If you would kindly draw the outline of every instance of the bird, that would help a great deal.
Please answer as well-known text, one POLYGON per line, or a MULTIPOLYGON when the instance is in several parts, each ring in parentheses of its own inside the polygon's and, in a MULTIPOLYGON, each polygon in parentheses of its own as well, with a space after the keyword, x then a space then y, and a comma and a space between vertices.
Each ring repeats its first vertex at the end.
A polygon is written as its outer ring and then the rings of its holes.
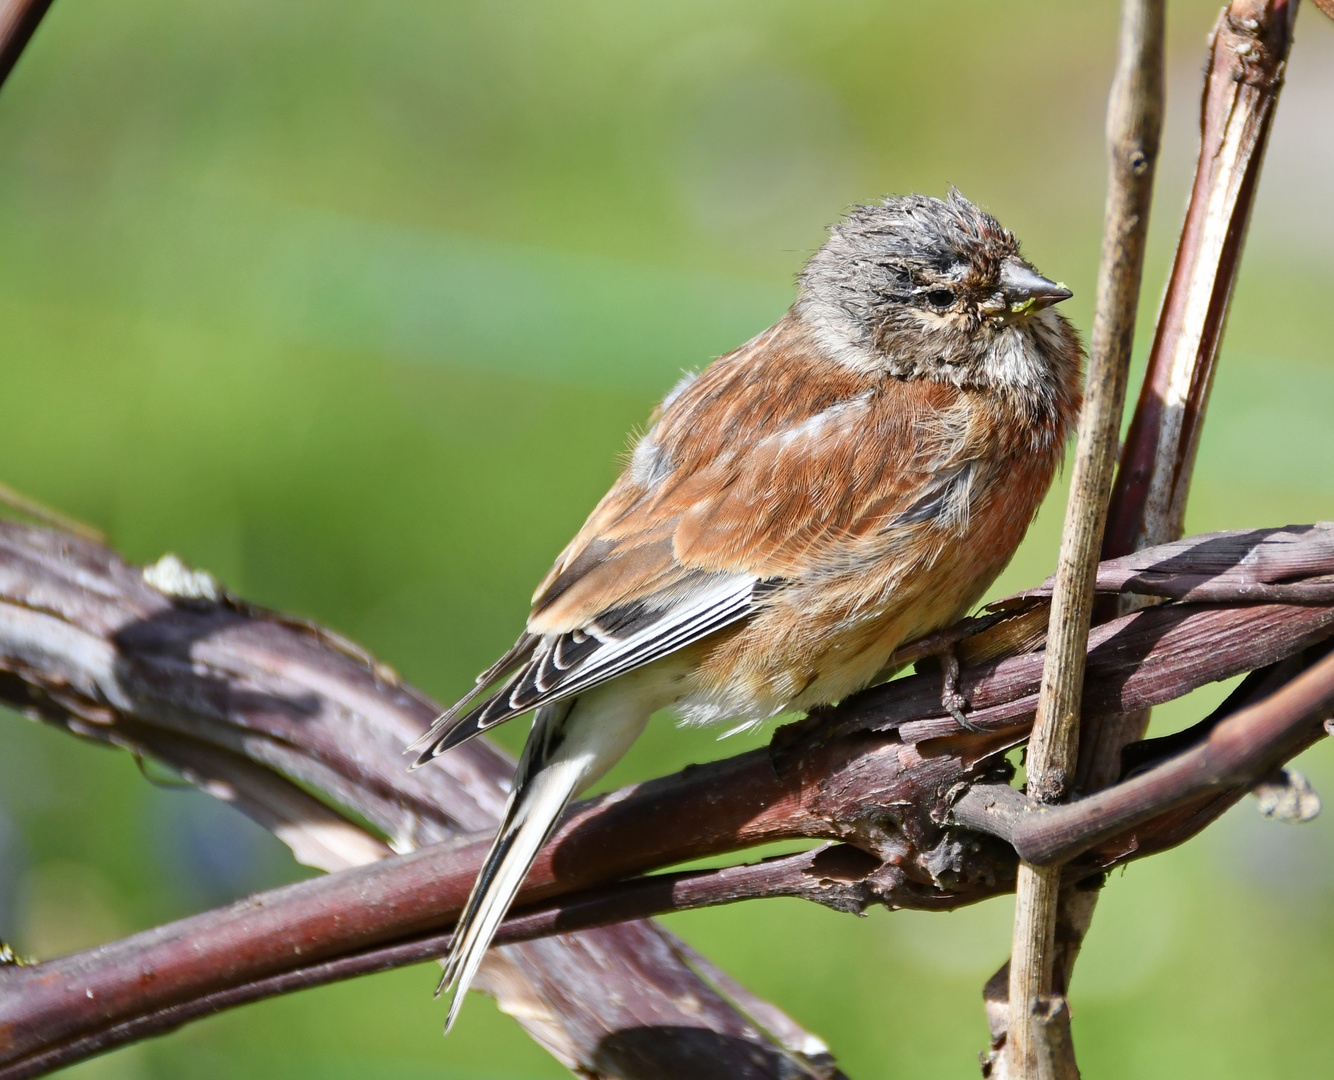
POLYGON ((779 714, 830 704, 883 678, 895 647, 949 625, 975 606, 1017 548, 1054 478, 1080 407, 1084 352, 1077 330, 1052 306, 1073 294, 1062 284, 1042 277, 1024 257, 1013 234, 951 186, 945 199, 911 193, 852 207, 798 274, 796 302, 776 324, 677 384, 652 413, 618 478, 536 589, 524 633, 416 743, 415 768, 507 720, 535 712, 499 829, 455 929, 440 988, 454 986, 446 1033, 504 916, 565 806, 624 755, 656 711, 673 707, 684 723, 756 725, 779 714))

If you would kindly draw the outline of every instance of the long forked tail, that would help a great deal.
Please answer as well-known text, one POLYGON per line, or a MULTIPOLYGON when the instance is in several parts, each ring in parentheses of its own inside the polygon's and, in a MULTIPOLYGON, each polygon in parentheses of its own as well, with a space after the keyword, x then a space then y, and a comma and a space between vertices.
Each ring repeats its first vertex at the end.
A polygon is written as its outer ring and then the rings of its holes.
POLYGON ((648 667, 571 698, 539 707, 516 771, 515 782, 501 827, 460 917, 440 987, 456 985, 445 1030, 452 1026, 467 990, 499 926, 538 853, 569 799, 602 776, 626 751, 642 731, 651 713, 671 698, 665 697, 660 684, 674 685, 673 679, 648 667))
POLYGON ((438 992, 450 985, 456 986, 445 1027, 446 1035, 453 1025, 470 984, 498 928, 554 824, 571 797, 588 781, 588 755, 567 753, 570 733, 565 726, 575 701, 559 702, 539 710, 517 770, 514 786, 502 824, 459 919, 438 992))

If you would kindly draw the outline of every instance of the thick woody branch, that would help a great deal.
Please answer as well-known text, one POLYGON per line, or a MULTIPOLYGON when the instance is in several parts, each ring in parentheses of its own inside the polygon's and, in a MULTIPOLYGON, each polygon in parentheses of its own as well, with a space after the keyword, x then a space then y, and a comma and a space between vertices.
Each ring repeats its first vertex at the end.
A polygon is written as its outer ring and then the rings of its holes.
MULTIPOLYGON (((1124 0, 1118 62, 1108 107, 1109 181, 1087 383, 1052 602, 1041 696, 1027 758, 1029 794, 1042 802, 1056 802, 1066 795, 1076 768, 1085 652, 1094 599, 1094 581, 1111 487, 1130 362, 1163 107, 1164 0, 1124 0)), ((1031 1020, 1051 988, 1060 869, 1021 865, 1017 883, 1015 922, 1010 971, 1011 1024, 1007 1049, 1009 1075, 1026 1080, 1038 1080, 1039 1030, 1031 1020)))
MULTIPOLYGON (((831 714, 784 728, 770 748, 628 789, 573 809, 535 866, 507 934, 518 936, 755 896, 796 895, 852 910, 873 903, 931 908, 956 906, 1011 887, 1016 856, 1002 844, 959 832, 948 823, 951 801, 973 780, 1001 774, 1000 753, 1024 739, 1036 707, 1043 657, 1025 629, 1044 601, 1026 600, 959 646, 968 663, 959 680, 981 734, 963 733, 941 707, 937 675, 919 674, 866 692, 831 714), (791 838, 842 840, 848 845, 748 867, 626 882, 626 877, 698 857, 791 838)), ((426 813, 433 804, 418 783, 457 783, 487 760, 446 754, 442 779, 401 772, 395 741, 392 762, 382 761, 375 717, 421 700, 386 671, 309 627, 229 602, 166 597, 95 546, 8 525, 0 533, 0 669, 0 694, 86 735, 159 755, 215 785, 226 784, 290 823, 298 816, 245 770, 288 783, 259 763, 303 757, 328 791, 341 776, 342 798, 366 790, 365 812, 400 830, 388 793, 426 813)), ((423 934, 440 943, 476 872, 486 840, 464 837, 299 885, 73 957, 0 973, 6 992, 0 995, 0 1077, 28 1075, 231 1004, 388 963, 375 949, 399 949, 402 962, 427 954, 423 934)), ((1088 710, 1095 715, 1160 702, 1207 681, 1273 663, 1334 635, 1334 608, 1309 605, 1171 603, 1137 612, 1098 629, 1090 641, 1088 710)), ((1257 585, 1296 584, 1334 572, 1334 527, 1323 525, 1199 538, 1106 570, 1108 582, 1238 575, 1257 585)), ((1239 794, 1232 791, 1169 812, 1083 854, 1079 876, 1186 838, 1239 794)), ((302 819, 312 842, 347 850, 324 811, 302 819)), ((460 785, 454 814, 472 814, 486 787, 460 785)), ((418 839, 449 835, 423 815, 414 826, 418 839)), ((175 588, 205 592, 207 583, 177 575, 175 588)), ((515 949, 577 942, 565 935, 515 949)), ((159 563, 148 576, 168 584, 159 563)))
MULTIPOLYGON (((879 868, 879 862, 846 845, 825 845, 813 851, 720 870, 654 876, 612 886, 589 896, 563 898, 558 905, 512 914, 494 938, 500 946, 662 914, 743 900, 784 896, 812 900, 844 911, 860 911, 874 902, 887 902, 866 879, 868 868, 879 868)), ((0 1068, 0 1080, 18 1080, 39 1075, 120 1045, 171 1031, 196 1018, 282 994, 431 960, 447 952, 453 935, 448 930, 411 937, 253 979, 173 1003, 107 1027, 66 1039, 0 1068)), ((941 907, 955 906, 951 897, 943 897, 941 907)), ((460 878, 476 870, 470 865, 459 872, 460 878)), ((703 958, 691 958, 692 968, 703 958)), ((466 889, 471 880, 458 882, 466 889)))
POLYGON ((1072 803, 1047 805, 1003 784, 975 785, 961 797, 950 815, 955 823, 1004 838, 1026 862, 1038 865, 1061 865, 1104 841, 1160 815, 1211 794, 1253 784, 1325 734, 1322 725, 1334 710, 1334 655, 1327 655, 1310 669, 1283 685, 1281 672, 1270 694, 1253 694, 1261 699, 1216 723, 1201 742, 1179 754, 1116 785, 1072 803))
MULTIPOLYGON (((1089 853, 1072 868, 1081 880, 1177 844, 1202 829, 1256 781, 1324 734, 1321 722, 1334 706, 1334 655, 1327 655, 1305 674, 1285 684, 1286 677, 1303 666, 1298 656, 1284 662, 1240 698, 1249 705, 1234 714, 1227 704, 1213 718, 1205 740, 1121 786, 1074 804, 1045 806, 1005 784, 979 784, 967 789, 950 812, 956 823, 1006 838, 1030 861, 1067 860, 1089 853)), ((515 911, 500 929, 496 942, 509 943, 663 913, 760 898, 794 897, 857 913, 873 904, 943 910, 970 903, 1004 889, 1012 878, 972 879, 971 888, 953 890, 912 882, 885 862, 847 844, 826 844, 814 850, 740 866, 638 878, 515 911)), ((62 1042, 1 1068, 0 1080, 21 1080, 119 1044, 173 1029, 196 1017, 279 994, 402 966, 437 956, 448 948, 452 936, 447 930, 398 940, 231 985, 62 1042)), ((471 858, 461 858, 454 867, 432 867, 428 887, 466 893, 477 865, 471 858)), ((1066 1025, 1048 1024, 1039 1048, 1048 1057, 1073 1058, 1066 1025)), ((217 925, 185 928, 192 939, 213 936, 217 925)), ((1063 1006, 1060 998, 1044 1002, 1038 1019, 1063 1006)), ((289 899, 270 894, 263 905, 281 909, 289 899)), ((998 870, 1012 869, 1014 861, 998 857, 998 870)), ((64 975, 81 986, 77 972, 64 975)))
MULTIPOLYGON (((401 750, 438 715, 438 707, 349 643, 308 623, 257 610, 228 597, 212 579, 169 558, 143 570, 125 565, 102 545, 66 535, 0 523, 0 699, 88 738, 159 758, 277 833, 303 861, 327 870, 358 866, 390 854, 389 844, 347 818, 370 823, 400 851, 495 827, 513 764, 481 739, 428 769, 406 773, 401 750)), ((830 1063, 808 1060, 813 1035, 791 1039, 756 1025, 755 1016, 779 1012, 763 1002, 738 1002, 737 991, 719 992, 685 956, 682 944, 651 923, 637 922, 492 950, 483 981, 558 1060, 591 1076, 645 1077, 647 1066, 687 1069, 703 1054, 715 1063, 718 1077, 824 1076, 830 1063)), ((85 1034, 104 1026, 90 1013, 78 1019, 85 1034)), ((0 1059, 5 1059, 11 1031, 0 1024, 0 1059)), ((26 1033, 52 1047, 40 1023, 26 1033)), ((100 1010, 102 1005, 86 997, 77 1009, 100 1010)), ((230 978, 225 963, 209 977, 230 978)))
MULTIPOLYGON (((248 945, 276 919, 294 967, 162 1005, 109 1027, 69 1036, 0 1068, 0 1079, 33 1076, 98 1050, 174 1028, 192 1018, 261 998, 431 958, 449 945, 449 933, 429 934, 320 959, 323 935, 308 936, 311 915, 348 912, 347 899, 337 894, 350 887, 358 905, 369 905, 370 919, 396 931, 415 926, 403 904, 425 891, 456 898, 466 895, 485 847, 481 845, 445 846, 371 867, 294 886, 118 943, 116 948, 136 958, 133 974, 140 983, 150 970, 155 984, 174 973, 160 964, 163 942, 187 941, 195 963, 208 967, 211 950, 234 950, 242 971, 253 971, 248 945)), ((647 915, 762 897, 796 896, 842 910, 859 911, 873 903, 940 910, 958 906, 1004 890, 1008 881, 972 878, 970 888, 947 889, 910 882, 888 864, 844 844, 752 865, 647 878, 613 885, 592 894, 563 897, 557 905, 516 912, 497 939, 511 942, 647 915)), ((1320 670, 1316 695, 1300 681, 1260 709, 1241 714, 1230 728, 1221 726, 1207 744, 1154 771, 1122 803, 1091 806, 1085 821, 1097 822, 1100 808, 1122 813, 1122 829, 1100 831, 1094 839, 1114 841, 1081 862, 1076 876, 1083 878, 1176 844, 1209 822, 1286 753, 1296 752, 1322 733, 1319 713, 1334 701, 1334 672, 1320 670), (1216 791, 1234 796, 1193 808, 1188 816, 1162 817, 1162 812, 1216 791), (1159 783, 1155 772, 1189 772, 1195 768, 1194 787, 1159 783), (1124 825, 1146 823, 1157 814, 1160 821, 1126 835, 1124 825), (1267 729, 1257 741, 1250 730, 1258 721, 1267 729)), ((42 1024, 43 989, 55 983, 72 999, 89 998, 102 1010, 117 988, 99 979, 106 969, 105 949, 28 969, 33 988, 16 978, 6 988, 23 997, 27 1010, 9 1019, 42 1024)), ((981 803, 994 804, 999 790, 1024 803, 1015 789, 1004 785, 979 787, 981 803)), ((955 810, 978 801, 966 794, 955 810)), ((998 867, 1012 870, 1013 861, 999 858, 998 867)), ((1067 837, 1078 832, 1067 822, 1061 831, 1067 837)), ((1046 808, 1056 815, 1076 808, 1046 808)), ((977 823, 995 830, 995 820, 977 823)))

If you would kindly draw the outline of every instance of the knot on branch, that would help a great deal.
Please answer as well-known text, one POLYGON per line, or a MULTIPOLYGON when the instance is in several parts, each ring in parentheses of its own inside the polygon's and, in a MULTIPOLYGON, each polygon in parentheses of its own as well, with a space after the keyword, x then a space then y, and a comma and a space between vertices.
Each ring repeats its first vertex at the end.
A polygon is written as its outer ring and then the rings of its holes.
POLYGON ((1254 9, 1254 14, 1235 3, 1224 12, 1218 28, 1214 55, 1228 58, 1231 81, 1265 90, 1277 89, 1281 82, 1288 52, 1297 4, 1291 0, 1258 0, 1249 6, 1254 9), (1277 8, 1284 8, 1286 17, 1274 18, 1271 12, 1277 8))

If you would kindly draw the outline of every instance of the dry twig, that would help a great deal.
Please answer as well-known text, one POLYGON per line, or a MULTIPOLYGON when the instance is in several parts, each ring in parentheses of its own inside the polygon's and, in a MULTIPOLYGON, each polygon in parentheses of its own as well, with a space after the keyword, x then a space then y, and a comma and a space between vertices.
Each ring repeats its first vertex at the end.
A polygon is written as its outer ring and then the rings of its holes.
MULTIPOLYGON (((1111 487, 1130 362, 1163 107, 1164 0, 1124 0, 1118 62, 1108 107, 1109 178, 1088 379, 1053 596, 1041 698, 1027 757, 1029 795, 1042 802, 1057 802, 1066 795, 1076 766, 1086 644, 1094 600, 1094 581, 1111 487)), ((1038 1078, 1040 1050, 1033 1018, 1051 992, 1060 869, 1024 864, 1019 868, 1009 986, 1010 1022, 1006 1048, 1009 1075, 1026 1080, 1038 1078)))
POLYGON ((26 517, 57 529, 70 532, 83 538, 99 542, 105 542, 105 536, 97 529, 85 523, 69 517, 23 494, 7 484, 0 482, 0 506, 4 506, 26 517))

